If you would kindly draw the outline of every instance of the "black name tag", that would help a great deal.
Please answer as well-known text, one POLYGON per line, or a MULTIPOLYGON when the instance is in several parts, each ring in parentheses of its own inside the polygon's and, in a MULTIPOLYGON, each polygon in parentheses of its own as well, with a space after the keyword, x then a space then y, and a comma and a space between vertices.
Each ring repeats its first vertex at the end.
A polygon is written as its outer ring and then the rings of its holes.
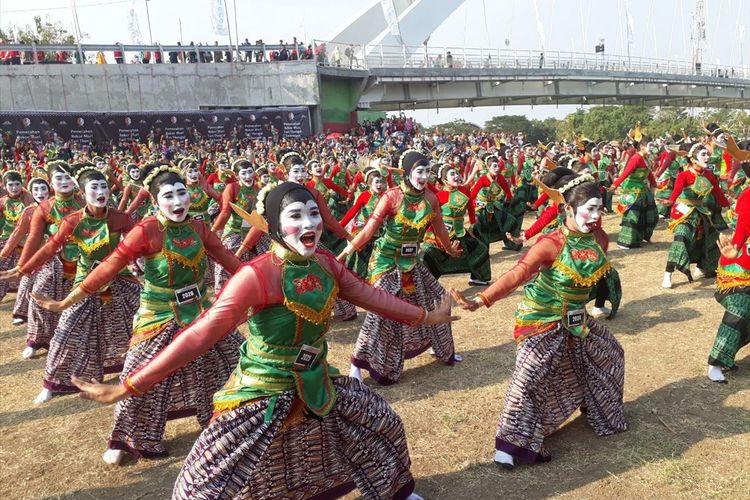
POLYGON ((575 327, 580 326, 584 323, 586 315, 585 309, 577 309, 575 310, 567 311, 566 316, 567 314, 567 325, 570 327, 575 327))
POLYGON ((180 305, 192 303, 200 300, 201 296, 200 290, 196 284, 195 284, 174 291, 177 304, 180 305))
POLYGON ((309 369, 317 360, 322 350, 305 344, 301 347, 293 365, 294 369, 298 370, 302 370, 309 369))
POLYGON ((204 218, 203 214, 196 214, 191 217, 193 218, 191 219, 200 221, 204 220, 204 218))
POLYGON ((418 244, 403 244, 402 243, 400 252, 401 256, 408 257, 417 255, 418 248, 418 244))
POLYGON ((453 229, 453 225, 449 223, 444 223, 445 226, 449 234, 453 229))

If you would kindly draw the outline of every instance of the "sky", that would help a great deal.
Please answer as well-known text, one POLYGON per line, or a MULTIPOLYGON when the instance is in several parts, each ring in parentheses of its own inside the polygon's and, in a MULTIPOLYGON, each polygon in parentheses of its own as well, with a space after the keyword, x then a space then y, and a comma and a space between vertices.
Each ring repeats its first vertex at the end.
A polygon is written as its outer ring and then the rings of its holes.
MULTIPOLYGON (((693 16, 697 0, 465 0, 429 38, 431 47, 538 49, 593 53, 595 44, 604 39, 606 53, 638 56, 689 61, 692 54, 693 16), (631 41, 628 45, 628 11, 630 12, 631 41)), ((226 0, 233 40, 237 32, 241 41, 247 37, 251 43, 260 38, 267 42, 290 41, 295 36, 304 41, 325 40, 357 15, 371 0, 226 0)), ((128 20, 130 11, 134 10, 143 41, 150 42, 145 0, 0 0, 0 27, 29 24, 35 15, 48 15, 73 30, 71 2, 76 2, 80 29, 85 34, 84 43, 128 43, 131 39, 128 20)), ((707 25, 702 61, 730 66, 750 65, 750 0, 704 0, 707 25)), ((153 42, 227 42, 228 38, 213 35, 210 21, 212 0, 148 0, 148 14, 153 42)), ((517 107, 493 108, 422 110, 410 113, 426 126, 461 118, 480 125, 493 116, 503 114, 523 114, 530 118, 562 117, 576 110, 574 106, 517 107)))

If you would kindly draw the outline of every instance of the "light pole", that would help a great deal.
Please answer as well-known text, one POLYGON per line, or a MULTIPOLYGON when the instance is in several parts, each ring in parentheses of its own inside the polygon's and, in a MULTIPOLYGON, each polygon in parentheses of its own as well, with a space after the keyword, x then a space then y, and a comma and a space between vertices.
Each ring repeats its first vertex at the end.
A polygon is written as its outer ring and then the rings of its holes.
POLYGON ((147 19, 148 28, 149 32, 149 36, 150 44, 153 45, 152 31, 151 28, 150 17, 148 5, 149 0, 144 0, 146 9, 147 19))

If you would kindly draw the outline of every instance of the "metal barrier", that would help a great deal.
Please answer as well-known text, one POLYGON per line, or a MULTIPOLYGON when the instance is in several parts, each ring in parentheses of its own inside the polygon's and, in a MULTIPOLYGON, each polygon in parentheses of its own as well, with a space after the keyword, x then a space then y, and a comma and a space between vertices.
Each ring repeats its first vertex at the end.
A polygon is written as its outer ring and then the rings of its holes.
POLYGON ((375 68, 448 68, 457 69, 496 68, 519 69, 566 69, 637 72, 647 73, 735 78, 750 78, 750 68, 696 63, 683 61, 605 54, 553 51, 444 47, 413 47, 381 45, 355 45, 315 40, 316 58, 320 64, 364 69, 375 68))

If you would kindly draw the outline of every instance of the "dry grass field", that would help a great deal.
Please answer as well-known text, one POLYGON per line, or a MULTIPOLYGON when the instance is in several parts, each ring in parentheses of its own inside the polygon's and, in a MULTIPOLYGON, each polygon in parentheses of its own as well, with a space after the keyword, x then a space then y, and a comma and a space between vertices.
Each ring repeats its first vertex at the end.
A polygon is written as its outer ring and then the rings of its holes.
MULTIPOLYGON (((740 371, 732 374, 728 385, 711 384, 705 376, 705 362, 723 311, 713 298, 713 279, 690 284, 675 273, 675 288, 665 292, 659 287, 671 236, 661 222, 651 244, 629 252, 613 248, 610 254, 623 280, 623 306, 618 316, 607 323, 626 350, 626 414, 630 430, 608 438, 597 438, 579 412, 547 441, 554 460, 548 464, 518 467, 510 473, 492 465, 495 427, 514 361, 513 312, 521 291, 488 310, 462 314, 454 329, 456 346, 466 360, 452 368, 436 363, 426 354, 408 362, 400 384, 382 389, 369 379, 365 381, 385 396, 403 418, 407 432, 418 493, 429 499, 538 498, 556 496, 571 498, 748 498, 750 491, 750 352, 747 348, 739 356, 740 371)), ((128 499, 167 499, 180 466, 200 430, 194 419, 169 422, 165 439, 172 456, 159 460, 128 461, 121 467, 108 467, 100 460, 112 422, 112 410, 73 396, 58 397, 39 407, 31 402, 41 387, 45 359, 21 360, 26 329, 10 327, 11 295, 0 306, 0 498, 128 499)), ((329 338, 333 364, 346 371, 360 322, 333 324, 329 338)), ((498 276, 519 257, 493 246, 493 275, 498 276)), ((466 290, 467 275, 442 279, 444 285, 466 290)), ((605 228, 615 235, 619 229, 617 216, 605 218, 605 228)))

